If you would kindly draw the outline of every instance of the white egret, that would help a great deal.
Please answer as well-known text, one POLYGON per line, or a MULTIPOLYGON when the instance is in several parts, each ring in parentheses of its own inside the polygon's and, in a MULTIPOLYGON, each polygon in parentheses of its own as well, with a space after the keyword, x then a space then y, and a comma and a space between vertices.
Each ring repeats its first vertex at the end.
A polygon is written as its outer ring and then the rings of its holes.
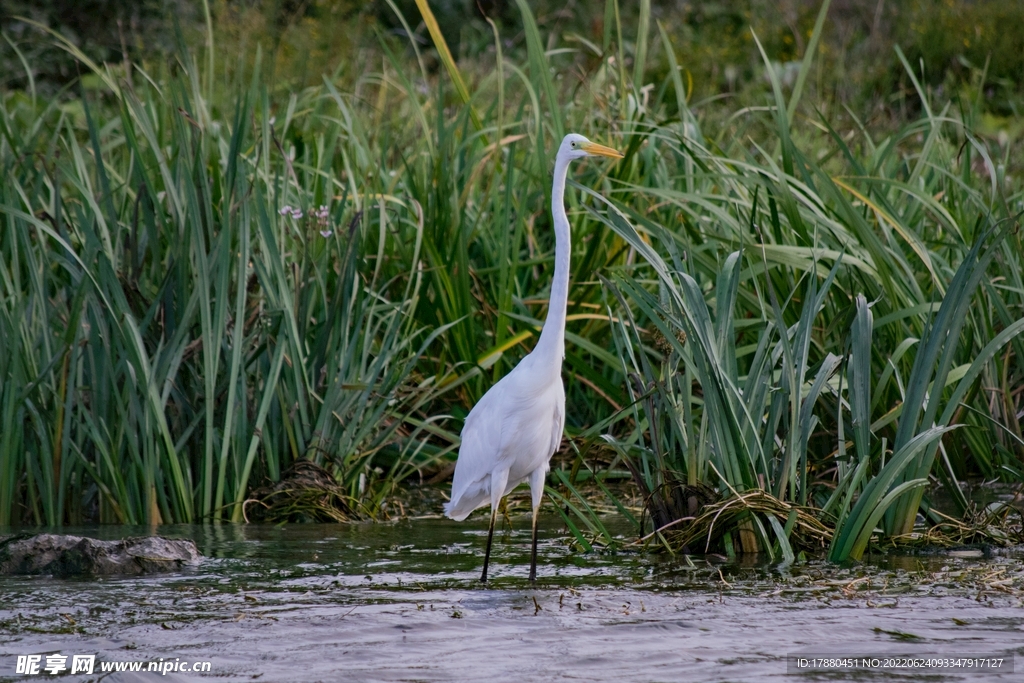
POLYGON ((490 524, 481 581, 486 582, 495 522, 500 500, 522 482, 529 481, 533 508, 530 581, 536 580, 537 519, 550 459, 560 444, 564 424, 565 398, 561 375, 569 280, 570 248, 570 228, 564 205, 565 184, 570 161, 588 156, 623 157, 618 151, 592 142, 580 135, 570 134, 563 139, 555 159, 551 208, 555 234, 555 263, 547 316, 539 339, 533 351, 484 395, 467 416, 462 433, 450 500, 445 506, 445 515, 457 521, 463 520, 475 509, 489 502, 491 507, 490 524))

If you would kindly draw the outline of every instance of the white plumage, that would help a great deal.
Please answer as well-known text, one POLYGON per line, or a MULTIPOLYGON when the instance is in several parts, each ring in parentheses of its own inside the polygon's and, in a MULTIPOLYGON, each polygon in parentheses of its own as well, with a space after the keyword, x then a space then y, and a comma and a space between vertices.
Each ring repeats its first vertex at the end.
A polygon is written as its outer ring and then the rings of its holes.
POLYGON ((446 515, 457 521, 463 520, 475 509, 487 503, 491 505, 490 528, 481 581, 485 581, 496 515, 501 498, 525 480, 530 483, 533 511, 533 540, 530 580, 536 580, 537 517, 550 459, 559 446, 564 425, 565 399, 561 375, 569 278, 570 232, 564 205, 564 189, 569 163, 575 159, 594 155, 622 158, 617 151, 591 142, 581 135, 569 134, 563 140, 556 155, 552 194, 552 217, 556 235, 555 264, 547 317, 537 346, 513 370, 490 389, 471 411, 464 424, 450 501, 444 507, 446 515))
MULTIPOLYGON (((559 369, 537 367, 543 360, 530 353, 507 375, 491 388, 472 410, 466 419, 452 489, 451 502, 445 505, 445 514, 457 521, 462 521, 475 509, 487 503, 497 506, 498 501, 536 472, 540 478, 540 491, 543 487, 543 475, 547 472, 549 460, 559 445, 564 424, 564 392, 559 369), (506 480, 505 486, 493 488, 497 495, 492 498, 492 481, 506 480)), ((534 489, 535 496, 539 498, 538 490, 534 489)))

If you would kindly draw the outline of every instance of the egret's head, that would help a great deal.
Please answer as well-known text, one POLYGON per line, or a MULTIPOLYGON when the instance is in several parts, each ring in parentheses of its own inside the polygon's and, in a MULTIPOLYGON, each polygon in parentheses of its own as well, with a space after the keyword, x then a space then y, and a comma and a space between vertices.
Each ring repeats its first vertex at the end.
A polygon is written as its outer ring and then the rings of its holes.
POLYGON ((623 158, 621 153, 613 149, 590 141, 585 137, 581 135, 571 133, 565 136, 560 146, 558 154, 571 160, 591 156, 601 156, 615 158, 623 158))

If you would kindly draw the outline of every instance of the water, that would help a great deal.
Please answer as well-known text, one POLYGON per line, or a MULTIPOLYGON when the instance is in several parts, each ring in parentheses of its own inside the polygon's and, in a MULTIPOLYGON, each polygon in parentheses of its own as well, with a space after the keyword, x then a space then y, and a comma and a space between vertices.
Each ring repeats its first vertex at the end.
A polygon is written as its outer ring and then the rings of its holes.
MULTIPOLYGON (((194 571, 148 577, 61 580, 45 577, 0 578, 0 680, 59 680, 52 675, 15 676, 17 654, 64 654, 96 654, 98 661, 210 662, 210 673, 118 673, 102 675, 104 681, 454 681, 688 681, 839 680, 1024 681, 1024 560, 1020 554, 973 558, 947 554, 876 559, 856 567, 840 568, 818 562, 787 568, 685 559, 638 553, 576 555, 567 547, 559 526, 543 528, 537 586, 528 584, 529 521, 516 518, 517 531, 496 534, 489 584, 478 584, 486 531, 482 523, 427 519, 377 525, 207 526, 160 527, 161 535, 193 538, 207 559, 194 571), (866 672, 788 674, 787 653, 1017 657, 1017 673, 970 670, 886 674, 866 672)), ((142 528, 98 527, 63 531, 112 539, 149 532, 142 528)), ((99 663, 93 676, 62 675, 62 681, 100 680, 99 663)))

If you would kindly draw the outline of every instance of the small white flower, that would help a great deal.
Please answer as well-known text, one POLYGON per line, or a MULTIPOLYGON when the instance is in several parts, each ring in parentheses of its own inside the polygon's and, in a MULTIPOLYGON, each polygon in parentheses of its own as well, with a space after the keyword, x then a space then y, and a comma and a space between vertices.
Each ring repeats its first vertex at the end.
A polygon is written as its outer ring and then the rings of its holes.
POLYGON ((292 217, 295 219, 301 219, 303 216, 303 212, 299 209, 293 209, 291 212, 292 217))
POLYGON ((283 216, 290 214, 292 211, 292 207, 288 206, 290 205, 285 205, 279 210, 279 214, 283 216))
POLYGON ((329 230, 324 230, 320 231, 321 236, 325 238, 330 238, 333 233, 333 231, 329 230))

